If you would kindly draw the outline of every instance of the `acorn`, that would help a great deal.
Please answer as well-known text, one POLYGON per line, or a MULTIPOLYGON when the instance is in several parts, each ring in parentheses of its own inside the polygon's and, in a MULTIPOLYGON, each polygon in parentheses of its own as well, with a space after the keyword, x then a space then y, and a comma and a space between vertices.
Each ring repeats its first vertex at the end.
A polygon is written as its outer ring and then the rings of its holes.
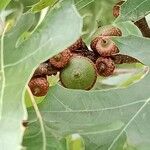
POLYGON ((56 75, 59 70, 53 66, 48 62, 43 62, 45 63, 41 63, 37 69, 35 71, 33 75, 33 77, 42 76, 47 76, 56 75))
POLYGON ((48 61, 47 72, 47 76, 55 75, 61 70, 55 67, 49 62, 48 61))
POLYGON ((94 51, 93 51, 86 49, 87 50, 83 49, 79 49, 81 50, 75 50, 77 51, 71 54, 76 55, 78 55, 86 57, 93 61, 95 63, 97 59, 99 56, 99 54, 95 54, 94 51))
POLYGON ((115 65, 112 59, 111 58, 107 58, 101 57, 97 59, 96 64, 97 73, 101 76, 107 77, 112 75, 113 74, 115 69, 115 65))
POLYGON ((47 75, 47 71, 48 63, 41 63, 37 69, 35 71, 33 75, 34 76, 43 76, 47 75))
POLYGON ((93 38, 100 36, 122 36, 122 34, 121 30, 117 27, 110 25, 105 25, 107 26, 103 26, 97 29, 97 30, 93 36, 93 38))
POLYGON ((31 91, 33 95, 38 97, 45 96, 47 93, 49 88, 49 84, 46 78, 47 77, 33 77, 30 81, 28 85, 29 86, 31 91))
POLYGON ((100 37, 96 37, 91 43, 91 48, 94 52, 95 51, 101 55, 99 56, 104 56, 104 57, 113 55, 119 53, 119 49, 118 48, 115 44, 111 39, 110 37, 106 36, 98 36, 100 37))
POLYGON ((78 40, 69 47, 68 48, 71 52, 75 52, 79 50, 86 49, 88 49, 86 45, 83 41, 82 38, 79 38, 78 40))
POLYGON ((99 56, 100 55, 95 54, 94 51, 92 51, 88 50, 90 51, 85 51, 83 55, 83 56, 88 58, 94 62, 95 63, 97 59, 99 56))
POLYGON ((120 11, 121 5, 126 1, 119 1, 118 4, 117 2, 113 8, 113 15, 116 19, 120 14, 120 11))
POLYGON ((60 73, 60 80, 63 86, 67 88, 74 89, 90 90, 94 85, 96 81, 97 77, 97 75, 95 67, 93 62, 89 59, 85 57, 81 56, 74 55, 71 59, 67 67, 63 69, 60 73))
POLYGON ((63 68, 68 64, 69 60, 70 59, 72 55, 69 49, 67 49, 62 52, 56 55, 49 59, 50 64, 51 64, 55 67, 59 69, 63 68))

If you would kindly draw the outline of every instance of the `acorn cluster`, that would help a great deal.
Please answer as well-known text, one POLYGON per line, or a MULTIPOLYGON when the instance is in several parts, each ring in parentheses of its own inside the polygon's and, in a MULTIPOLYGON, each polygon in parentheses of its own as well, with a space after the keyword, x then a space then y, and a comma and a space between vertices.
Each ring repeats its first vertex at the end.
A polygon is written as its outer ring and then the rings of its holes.
MULTIPOLYGON (((137 61, 127 56, 126 56, 119 54, 119 50, 116 44, 112 41, 112 37, 115 36, 122 36, 122 33, 120 29, 116 27, 112 26, 104 26, 106 27, 99 28, 95 35, 93 37, 90 46, 90 48, 88 48, 82 39, 83 38, 80 38, 73 44, 69 47, 64 50, 60 53, 54 56, 45 62, 42 63, 35 71, 28 85, 29 85, 30 89, 34 96, 45 96, 48 91, 49 87, 49 83, 47 79, 48 76, 55 75, 59 72, 60 82, 64 87, 73 89, 77 89, 90 90, 94 85, 97 79, 97 76, 109 77, 109 76, 113 75, 115 68, 115 64, 120 64, 125 63, 131 61, 137 61)), ((117 10, 114 6, 114 11, 115 16, 116 16, 118 8, 117 10)))

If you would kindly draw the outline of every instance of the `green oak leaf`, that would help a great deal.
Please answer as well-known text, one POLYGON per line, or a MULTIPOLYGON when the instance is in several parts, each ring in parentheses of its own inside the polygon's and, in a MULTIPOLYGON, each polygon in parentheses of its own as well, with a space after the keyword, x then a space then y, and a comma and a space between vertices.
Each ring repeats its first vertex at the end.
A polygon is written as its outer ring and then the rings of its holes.
POLYGON ((129 64, 126 63, 122 64, 116 65, 116 67, 115 71, 113 75, 109 77, 100 77, 100 75, 97 79, 97 81, 93 88, 93 90, 99 90, 106 89, 119 88, 124 87, 124 88, 129 86, 137 82, 138 82, 145 77, 145 76, 149 70, 149 68, 140 63, 131 63, 129 64))
POLYGON ((32 7, 32 11, 34 12, 38 12, 45 8, 49 6, 50 8, 54 6, 58 1, 59 3, 59 0, 42 0, 33 6, 32 7))
POLYGON ((150 13, 150 1, 148 0, 133 0, 135 1, 131 0, 128 0, 122 5, 121 10, 121 14, 117 19, 117 21, 121 22, 126 21, 135 21, 139 20, 145 16, 150 13))
POLYGON ((83 37, 87 44, 88 43, 89 45, 91 38, 91 37, 95 32, 99 26, 107 25, 112 23, 114 20, 114 18, 112 14, 112 10, 113 6, 116 2, 118 0, 79 0, 75 0, 75 4, 78 10, 83 18, 84 22, 83 31, 83 37))
MULTIPOLYGON (((78 133, 84 138, 87 150, 94 150, 98 147, 103 147, 104 150, 107 150, 114 140, 120 135, 119 139, 126 133, 123 129, 132 124, 133 117, 136 116, 139 111, 144 104, 147 104, 147 100, 149 99, 149 90, 142 90, 150 86, 146 84, 150 79, 150 74, 140 82, 129 87, 125 89, 108 90, 94 91, 89 91, 89 92, 77 90, 72 90, 66 89, 58 85, 50 88, 49 93, 43 102, 39 106, 40 111, 42 115, 44 125, 47 136, 52 134, 57 140, 61 139, 67 135, 74 133, 78 133), (90 149, 90 144, 95 145, 95 149, 92 146, 90 149)), ((39 130, 38 123, 33 108, 28 109, 29 117, 29 127, 30 123, 35 125, 33 126, 31 131, 36 128, 37 129, 35 133, 30 132, 27 137, 28 141, 39 141, 37 142, 42 143, 41 137, 38 137, 39 130)), ((134 125, 134 129, 139 129, 138 126, 134 125)), ((34 144, 30 143, 33 147, 34 150, 34 144)), ((147 114, 150 112, 144 112, 147 114)), ((28 133, 28 127, 26 131, 28 133)), ((24 140, 26 141, 26 136, 24 140)))
POLYGON ((30 37, 20 44, 18 46, 16 43, 18 39, 25 31, 29 30, 34 20, 34 14, 27 14, 22 15, 20 19, 14 28, 3 37, 1 37, 0 62, 0 104, 1 108, 0 113, 1 118, 0 123, 0 149, 10 150, 15 150, 21 148, 22 137, 24 132, 24 128, 22 126, 22 121, 27 119, 26 109, 24 103, 24 96, 25 86, 29 80, 35 68, 42 62, 46 60, 64 49, 74 42, 78 39, 81 33, 82 25, 82 20, 76 10, 72 2, 68 0, 62 2, 59 8, 55 8, 49 12, 42 22, 32 34, 30 37), (65 16, 64 20, 62 18, 65 16))
POLYGON ((1 0, 0 5, 0 11, 4 9, 5 9, 5 7, 9 4, 11 0, 1 0))
POLYGON ((113 39, 116 44, 117 44, 119 48, 121 53, 127 55, 131 56, 139 60, 143 63, 148 66, 150 66, 150 54, 149 56, 150 50, 149 51, 150 47, 150 39, 148 38, 141 37, 133 35, 129 35, 131 36, 119 37, 119 38, 117 37, 113 39))
POLYGON ((142 34, 138 27, 132 22, 131 21, 128 21, 124 22, 116 22, 118 23, 114 22, 113 21, 113 25, 118 27, 122 32, 122 36, 130 36, 128 35, 142 36, 142 34))

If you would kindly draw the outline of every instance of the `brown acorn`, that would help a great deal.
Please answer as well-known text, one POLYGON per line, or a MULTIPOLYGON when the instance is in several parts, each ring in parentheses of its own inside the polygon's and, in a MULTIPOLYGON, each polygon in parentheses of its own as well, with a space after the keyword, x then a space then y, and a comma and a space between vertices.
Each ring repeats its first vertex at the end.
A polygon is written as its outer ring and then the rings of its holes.
POLYGON ((83 49, 81 50, 75 50, 77 51, 72 54, 74 55, 78 55, 83 56, 88 58, 94 62, 96 62, 96 61, 99 56, 99 53, 98 55, 93 52, 93 51, 86 49, 87 50, 83 49))
POLYGON ((93 36, 93 40, 95 37, 102 36, 122 36, 122 34, 121 30, 117 27, 110 25, 105 25, 107 26, 103 26, 97 29, 93 36))
POLYGON ((88 50, 90 51, 85 51, 83 54, 83 56, 88 58, 94 62, 95 63, 97 59, 99 56, 100 55, 96 55, 93 51, 88 50))
POLYGON ((96 64, 97 73, 101 76, 107 77, 112 75, 115 69, 115 65, 112 59, 111 58, 107 58, 101 57, 97 59, 96 64))
POLYGON ((87 49, 87 47, 83 41, 82 38, 79 38, 75 43, 68 47, 68 48, 71 52, 75 52, 77 50, 87 49))
POLYGON ((33 75, 34 76, 43 76, 47 75, 47 69, 48 63, 41 63, 37 69, 35 71, 33 75))
POLYGON ((117 2, 113 8, 113 15, 116 19, 120 14, 120 11, 121 5, 126 1, 119 1, 118 4, 117 2))
POLYGON ((51 76, 52 75, 56 75, 59 70, 53 66, 48 62, 43 62, 45 63, 41 63, 37 69, 35 71, 33 75, 33 77, 42 76, 47 76, 45 75, 51 76))
POLYGON ((47 76, 55 75, 61 70, 55 67, 49 62, 48 61, 47 72, 47 76))
POLYGON ((111 39, 110 37, 106 36, 98 36, 100 37, 96 37, 91 43, 91 46, 92 50, 97 52, 101 55, 100 56, 106 57, 107 56, 115 55, 113 54, 119 53, 119 49, 118 48, 115 44, 111 39))
POLYGON ((31 79, 28 85, 29 85, 31 91, 33 95, 38 97, 45 96, 47 93, 49 88, 49 84, 46 78, 44 77, 35 77, 31 79))
POLYGON ((56 55, 49 59, 51 60, 49 60, 50 64, 51 64, 55 67, 59 69, 63 68, 68 64, 69 60, 70 59, 72 55, 69 49, 67 49, 62 52, 56 55))

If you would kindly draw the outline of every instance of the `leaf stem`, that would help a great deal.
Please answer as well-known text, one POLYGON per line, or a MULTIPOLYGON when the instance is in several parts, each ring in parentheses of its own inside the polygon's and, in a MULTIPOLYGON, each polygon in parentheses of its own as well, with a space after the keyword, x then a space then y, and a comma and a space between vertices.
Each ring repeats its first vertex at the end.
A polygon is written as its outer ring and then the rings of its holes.
POLYGON ((29 87, 27 85, 27 90, 30 96, 32 104, 36 113, 38 119, 41 127, 42 136, 43 140, 43 150, 46 150, 46 133, 45 132, 43 120, 39 109, 36 102, 34 97, 29 87))
POLYGON ((0 120, 1 118, 2 109, 3 101, 4 90, 5 84, 5 79, 4 64, 4 37, 7 30, 8 25, 7 23, 2 33, 0 44, 1 44, 0 49, 0 71, 2 75, 1 79, 0 80, 2 80, 2 84, 0 98, 0 120))

